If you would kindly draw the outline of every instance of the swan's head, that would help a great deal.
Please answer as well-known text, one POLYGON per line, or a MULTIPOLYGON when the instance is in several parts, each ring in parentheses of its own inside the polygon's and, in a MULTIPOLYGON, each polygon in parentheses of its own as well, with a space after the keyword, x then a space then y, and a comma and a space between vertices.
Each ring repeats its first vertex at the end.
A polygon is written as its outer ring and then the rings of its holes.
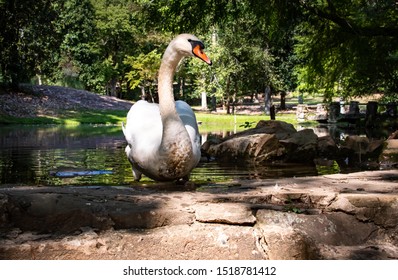
POLYGON ((210 65, 212 64, 211 60, 208 57, 204 52, 204 45, 196 36, 189 34, 180 34, 172 41, 170 45, 171 45, 184 56, 193 56, 198 58, 210 65))

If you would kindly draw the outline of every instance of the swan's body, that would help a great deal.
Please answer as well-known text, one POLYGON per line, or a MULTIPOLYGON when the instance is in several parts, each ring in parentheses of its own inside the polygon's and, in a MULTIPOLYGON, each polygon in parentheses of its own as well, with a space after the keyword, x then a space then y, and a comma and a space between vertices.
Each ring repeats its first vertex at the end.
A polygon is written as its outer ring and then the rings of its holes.
POLYGON ((132 167, 135 180, 140 180, 142 174, 159 181, 170 181, 189 177, 191 170, 198 164, 201 155, 200 148, 200 137, 195 115, 193 111, 188 104, 182 101, 175 101, 172 86, 174 74, 177 66, 181 59, 186 56, 196 56, 210 64, 212 63, 202 51, 204 46, 195 36, 188 34, 181 34, 170 43, 163 56, 158 78, 158 84, 159 104, 151 103, 141 100, 134 104, 128 113, 126 126, 122 126, 127 143, 125 151, 132 167))

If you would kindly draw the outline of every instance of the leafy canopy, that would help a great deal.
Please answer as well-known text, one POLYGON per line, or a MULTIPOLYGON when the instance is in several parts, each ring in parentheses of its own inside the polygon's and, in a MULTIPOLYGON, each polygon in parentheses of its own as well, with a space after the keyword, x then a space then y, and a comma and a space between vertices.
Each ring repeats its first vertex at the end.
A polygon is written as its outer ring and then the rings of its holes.
POLYGON ((67 85, 79 86, 98 92, 121 96, 117 88, 135 98, 133 87, 153 87, 156 83, 156 68, 159 62, 158 58, 173 35, 184 32, 194 33, 204 41, 208 52, 214 63, 212 67, 205 67, 189 59, 178 72, 176 82, 188 88, 180 98, 198 98, 203 91, 225 102, 236 100, 245 95, 263 91, 269 85, 274 92, 298 90, 323 94, 327 101, 336 96, 351 97, 380 91, 392 101, 398 91, 398 3, 394 0, 375 1, 353 0, 293 0, 287 1, 265 0, 196 1, 192 0, 80 0, 23 0, 18 1, 0 1, 0 84, 16 85, 21 82, 63 83, 67 85))

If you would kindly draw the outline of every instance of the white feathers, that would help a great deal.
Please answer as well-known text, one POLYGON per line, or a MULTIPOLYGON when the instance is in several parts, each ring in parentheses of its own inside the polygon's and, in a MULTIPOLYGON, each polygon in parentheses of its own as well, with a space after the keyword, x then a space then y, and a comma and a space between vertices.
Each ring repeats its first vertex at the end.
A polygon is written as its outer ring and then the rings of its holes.
POLYGON ((200 137, 195 114, 188 104, 182 101, 175 102, 172 90, 172 84, 174 72, 180 60, 185 56, 192 56, 192 45, 189 40, 198 40, 192 35, 184 34, 176 37, 169 45, 164 54, 159 72, 158 84, 159 104, 149 103, 145 101, 139 101, 132 106, 127 116, 127 123, 122 128, 128 145, 125 150, 128 158, 132 165, 134 177, 138 181, 141 177, 141 172, 152 179, 165 181, 170 180, 175 180, 189 177, 190 172, 198 163, 200 159, 200 137))

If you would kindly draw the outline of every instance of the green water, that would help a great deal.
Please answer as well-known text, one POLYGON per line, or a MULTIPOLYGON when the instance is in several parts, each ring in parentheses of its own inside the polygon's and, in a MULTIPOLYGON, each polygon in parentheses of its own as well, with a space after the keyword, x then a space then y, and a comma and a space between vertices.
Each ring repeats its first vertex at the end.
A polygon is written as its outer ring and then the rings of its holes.
MULTIPOLYGON (((124 151, 126 143, 120 127, 116 126, 96 126, 87 125, 74 127, 52 126, 6 126, 0 127, 0 184, 4 186, 12 184, 59 186, 68 185, 129 185, 134 186, 148 183, 153 181, 145 177, 139 182, 134 182, 131 170, 131 166, 126 157, 124 151)), ((250 179, 273 178, 312 175, 318 175, 316 167, 299 165, 291 166, 256 166, 220 164, 214 161, 210 162, 203 161, 193 170, 190 180, 196 184, 209 184, 213 182, 230 181, 234 179, 250 179)))

